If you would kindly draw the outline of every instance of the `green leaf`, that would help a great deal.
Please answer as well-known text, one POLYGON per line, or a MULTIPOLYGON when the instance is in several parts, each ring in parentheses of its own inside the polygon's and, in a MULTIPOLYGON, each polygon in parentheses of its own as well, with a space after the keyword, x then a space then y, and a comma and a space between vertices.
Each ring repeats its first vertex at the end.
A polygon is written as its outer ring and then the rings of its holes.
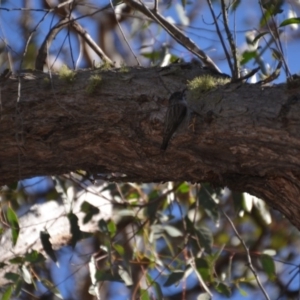
POLYGON ((70 223, 70 232, 72 236, 71 241, 71 245, 73 249, 75 247, 77 242, 81 239, 82 235, 81 236, 81 231, 78 224, 78 218, 74 213, 70 212, 68 215, 68 219, 70 223))
POLYGON ((43 248, 47 255, 56 263, 57 263, 57 259, 54 251, 52 247, 52 245, 50 241, 50 237, 49 233, 45 231, 41 231, 40 233, 40 237, 43 248))
POLYGON ((156 299, 159 300, 163 300, 163 294, 161 288, 161 287, 158 283, 154 281, 153 283, 152 281, 152 285, 156 293, 156 299))
POLYGON ((140 299, 143 300, 150 300, 152 299, 149 294, 149 288, 148 290, 144 289, 141 289, 140 292, 140 299))
POLYGON ((20 277, 20 275, 16 273, 10 272, 8 272, 4 274, 4 277, 8 280, 12 280, 10 281, 16 282, 20 277))
POLYGON ((246 291, 243 289, 239 287, 241 286, 237 285, 237 288, 242 296, 245 297, 249 296, 248 295, 246 291))
POLYGON ((293 24, 299 24, 300 22, 300 18, 294 17, 295 18, 290 18, 283 21, 283 22, 278 26, 281 27, 293 24))
POLYGON ((118 244, 114 244, 113 247, 121 257, 122 256, 126 253, 125 252, 124 247, 118 244))
POLYGON ((93 216, 98 214, 100 211, 99 209, 88 202, 86 201, 84 201, 81 206, 81 211, 85 213, 86 214, 84 218, 83 219, 83 224, 85 224, 89 222, 91 220, 93 216))
POLYGON ((179 282, 183 277, 185 272, 180 270, 176 270, 171 273, 166 281, 163 286, 166 287, 167 287, 179 282))
POLYGON ((260 256, 260 260, 264 271, 265 271, 268 276, 270 280, 274 280, 276 277, 276 270, 275 265, 273 259, 269 255, 265 254, 264 254, 260 256))
POLYGON ((239 192, 232 192, 232 194, 233 206, 236 213, 239 213, 245 209, 244 204, 245 206, 244 199, 244 194, 239 192))
POLYGON ((210 266, 212 266, 213 267, 217 260, 219 258, 223 251, 225 246, 225 244, 223 245, 219 248, 217 252, 212 253, 209 255, 208 255, 205 257, 210 266))
POLYGON ((156 217, 156 214, 158 210, 158 208, 162 206, 163 202, 166 201, 166 197, 163 201, 163 199, 160 201, 156 201, 159 196, 160 196, 157 190, 153 190, 148 196, 149 201, 146 210, 145 209, 146 216, 148 216, 150 220, 150 222, 151 224, 156 217))
POLYGON ((2 296, 2 300, 10 300, 11 298, 11 296, 13 292, 13 287, 11 284, 5 291, 2 296))
POLYGON ((114 236, 116 234, 117 228, 115 224, 115 223, 111 220, 107 222, 107 228, 110 234, 110 236, 114 236))
POLYGON ((211 273, 210 268, 208 263, 205 259, 201 258, 197 258, 195 261, 196 268, 198 273, 200 274, 204 281, 211 281, 211 273))
POLYGON ((283 9, 280 7, 283 5, 283 1, 277 0, 273 1, 264 1, 262 4, 263 8, 267 11, 265 12, 271 15, 272 16, 276 16, 274 15, 279 14, 283 12, 283 9))
POLYGON ((190 190, 190 185, 185 182, 183 183, 181 183, 179 187, 178 186, 177 191, 179 191, 181 193, 188 193, 190 190))
POLYGON ((7 217, 8 223, 10 224, 12 232, 12 237, 13 245, 15 246, 19 235, 19 231, 20 231, 18 218, 16 214, 12 208, 8 206, 6 215, 7 217))
POLYGON ((31 252, 27 253, 26 254, 24 260, 25 258, 25 261, 32 263, 37 263, 45 261, 45 257, 39 252, 35 250, 31 250, 31 252))
POLYGON ((161 287, 157 282, 153 281, 152 277, 147 273, 146 274, 146 278, 148 285, 154 286, 153 287, 156 293, 156 299, 159 300, 163 300, 163 294, 161 288, 161 287))
POLYGON ((106 233, 106 234, 109 233, 108 227, 106 221, 104 219, 100 219, 98 223, 98 226, 101 232, 106 233))
POLYGON ((15 281, 14 288, 14 296, 17 297, 19 296, 22 290, 22 288, 24 285, 24 281, 20 278, 16 283, 15 281))
POLYGON ((211 231, 205 227, 201 226, 203 227, 198 228, 198 229, 196 232, 198 238, 200 243, 201 247, 203 247, 207 253, 211 253, 212 252, 213 238, 211 231))
POLYGON ((24 261, 24 257, 16 256, 18 257, 14 257, 14 258, 9 260, 10 263, 15 264, 22 264, 24 261))
POLYGON ((153 64, 157 63, 161 58, 161 51, 153 51, 146 53, 147 52, 142 53, 142 56, 151 60, 153 64))
POLYGON ((213 192, 212 194, 208 189, 202 187, 198 195, 199 206, 200 205, 201 205, 205 211, 208 216, 216 223, 218 223, 220 218, 220 214, 219 212, 218 205, 214 200, 212 197, 213 192))
POLYGON ((95 276, 95 278, 97 282, 102 281, 106 281, 119 282, 123 282, 123 281, 119 275, 114 275, 110 273, 108 273, 104 271, 97 270, 95 276))
POLYGON ((217 283, 219 284, 215 284, 214 286, 217 291, 222 294, 229 298, 231 295, 231 291, 230 287, 226 285, 223 283, 217 283))
POLYGON ((244 51, 242 55, 241 64, 241 65, 245 65, 247 63, 251 60, 257 57, 257 52, 256 50, 254 51, 244 51))

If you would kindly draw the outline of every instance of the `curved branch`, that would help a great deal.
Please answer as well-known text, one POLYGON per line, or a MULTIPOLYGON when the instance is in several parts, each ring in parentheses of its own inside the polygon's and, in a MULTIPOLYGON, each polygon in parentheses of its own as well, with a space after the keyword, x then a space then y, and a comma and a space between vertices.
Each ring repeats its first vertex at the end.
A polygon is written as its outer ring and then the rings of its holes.
POLYGON ((94 41, 86 31, 82 27, 79 23, 74 20, 70 19, 68 15, 66 17, 57 23, 57 25, 52 28, 47 35, 39 50, 38 54, 36 58, 35 66, 36 70, 42 71, 48 55, 48 50, 53 40, 60 30, 69 25, 71 25, 74 29, 98 55, 102 60, 106 62, 112 67, 114 66, 114 63, 109 59, 98 45, 94 41))

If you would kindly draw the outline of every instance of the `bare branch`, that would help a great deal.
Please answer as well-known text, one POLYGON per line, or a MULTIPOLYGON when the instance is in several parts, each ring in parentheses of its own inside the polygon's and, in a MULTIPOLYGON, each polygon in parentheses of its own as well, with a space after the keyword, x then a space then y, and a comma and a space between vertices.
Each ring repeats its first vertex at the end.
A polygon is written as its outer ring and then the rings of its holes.
POLYGON ((90 36, 82 27, 79 23, 74 20, 68 18, 70 17, 65 17, 67 18, 62 19, 56 26, 51 29, 46 37, 39 50, 36 60, 35 66, 37 70, 43 70, 43 67, 46 61, 49 46, 53 40, 60 30, 66 26, 71 25, 75 30, 86 42, 99 56, 102 60, 108 63, 109 65, 114 66, 114 64, 105 54, 102 50, 90 36))
POLYGON ((68 25, 69 23, 69 18, 66 17, 60 21, 50 30, 40 48, 39 49, 38 54, 36 58, 35 65, 36 70, 38 70, 42 71, 47 59, 49 46, 51 45, 52 41, 61 29, 68 25))
POLYGON ((198 48, 196 44, 174 25, 167 21, 164 17, 154 10, 151 10, 142 3, 138 3, 137 1, 133 0, 124 0, 125 3, 129 5, 133 8, 141 12, 148 17, 155 21, 167 31, 176 41, 195 55, 208 67, 216 72, 221 73, 220 69, 217 66, 209 56, 202 50, 198 48))
POLYGON ((231 51, 233 58, 234 63, 233 72, 233 79, 238 79, 240 76, 239 68, 239 64, 237 54, 237 49, 235 41, 234 42, 233 37, 229 28, 228 22, 228 18, 227 9, 225 5, 225 1, 223 0, 221 0, 222 14, 223 18, 224 26, 231 50, 231 51))
POLYGON ((126 37, 118 20, 118 16, 117 18, 115 11, 115 6, 114 8, 112 0, 110 0, 110 3, 115 15, 116 21, 120 31, 126 43, 132 54, 136 60, 138 65, 141 66, 141 65, 138 59, 129 43, 126 37))
POLYGON ((253 266, 251 256, 249 250, 244 241, 238 232, 235 226, 230 218, 223 209, 220 208, 221 211, 224 215, 230 224, 235 233, 237 237, 240 241, 246 252, 248 263, 248 265, 254 276, 260 289, 261 289, 264 295, 267 300, 271 300, 270 299, 262 284, 256 271, 253 266))
POLYGON ((218 35, 223 48, 224 52, 226 56, 227 61, 231 71, 232 76, 234 74, 234 70, 232 64, 229 53, 228 52, 222 35, 221 32, 220 27, 219 29, 218 21, 214 12, 214 10, 212 6, 211 0, 207 0, 207 2, 209 6, 212 16, 213 17, 217 32, 218 35))
MULTIPOLYGON (((274 18, 272 16, 272 20, 274 24, 274 27, 276 31, 276 36, 275 36, 273 31, 270 27, 269 23, 266 19, 266 24, 275 44, 277 49, 280 52, 281 56, 280 60, 281 59, 284 65, 284 69, 287 77, 291 77, 291 73, 290 72, 284 56, 283 53, 283 51, 280 39, 280 35, 277 28, 274 18)), ((263 10, 263 6, 261 2, 261 0, 259 0, 259 2, 260 8, 265 19, 265 15, 263 10)))

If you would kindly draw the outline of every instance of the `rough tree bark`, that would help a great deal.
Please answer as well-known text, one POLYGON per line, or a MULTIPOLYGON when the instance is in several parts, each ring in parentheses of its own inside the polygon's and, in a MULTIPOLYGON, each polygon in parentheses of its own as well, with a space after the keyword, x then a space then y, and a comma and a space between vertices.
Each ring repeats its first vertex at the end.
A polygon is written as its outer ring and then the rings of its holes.
POLYGON ((288 218, 300 230, 300 205, 299 201, 300 185, 300 112, 299 89, 288 89, 284 84, 267 87, 247 84, 227 84, 188 100, 195 113, 191 125, 185 132, 176 136, 165 153, 160 152, 160 144, 162 140, 163 122, 170 93, 183 89, 188 80, 208 73, 196 65, 184 64, 163 68, 137 68, 128 70, 88 71, 78 71, 72 80, 64 80, 61 76, 55 75, 50 79, 48 74, 29 72, 18 77, 11 78, 3 84, 1 94, 0 147, 0 182, 3 184, 38 175, 59 174, 80 169, 98 173, 117 181, 157 182, 170 180, 174 181, 209 182, 236 190, 248 192, 261 198, 288 218), (92 82, 91 75, 101 75, 101 80, 94 83, 94 88, 90 89, 92 82))

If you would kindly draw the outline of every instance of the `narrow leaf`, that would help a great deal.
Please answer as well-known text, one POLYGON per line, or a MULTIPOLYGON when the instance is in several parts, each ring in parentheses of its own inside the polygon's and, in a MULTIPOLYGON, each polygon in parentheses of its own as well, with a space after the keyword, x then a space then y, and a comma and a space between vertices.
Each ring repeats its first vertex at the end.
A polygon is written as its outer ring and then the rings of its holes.
POLYGON ((207 253, 211 253, 212 252, 213 238, 211 231, 205 227, 201 227, 196 231, 199 241, 200 241, 200 245, 204 248, 207 253))
POLYGON ((20 231, 18 218, 16 214, 12 208, 10 207, 8 207, 7 212, 7 219, 9 224, 10 224, 12 232, 12 237, 13 245, 16 245, 17 240, 19 235, 19 231, 20 231))
POLYGON ((283 21, 279 26, 280 27, 281 27, 293 24, 300 24, 300 18, 294 17, 295 18, 290 18, 283 21))
POLYGON ((26 266, 24 265, 22 265, 22 268, 21 268, 24 281, 28 284, 31 284, 32 282, 32 277, 30 272, 26 266))
POLYGON ((96 274, 95 275, 95 279, 98 281, 106 281, 119 282, 123 282, 121 278, 119 277, 121 276, 110 274, 112 273, 108 273, 103 271, 97 270, 96 274))
POLYGON ((81 231, 78 224, 78 218, 74 213, 70 212, 68 215, 68 219, 70 223, 70 232, 72 236, 71 240, 71 244, 72 248, 74 248, 76 244, 81 238, 81 231))
POLYGON ((224 284, 224 283, 220 283, 215 285, 215 289, 220 293, 224 295, 228 298, 231 296, 231 291, 230 287, 224 284))
POLYGON ((154 289, 156 293, 156 299, 159 300, 163 300, 163 294, 161 288, 161 287, 157 282, 153 281, 152 277, 148 274, 146 274, 147 284, 153 286, 154 289))
POLYGON ((108 230, 107 224, 105 220, 101 219, 100 221, 99 219, 98 226, 101 232, 106 233, 110 232, 108 230))
POLYGON ((156 293, 156 299, 159 300, 163 300, 163 295, 160 285, 156 282, 152 282, 152 285, 156 293))
POLYGON ((165 283, 164 282, 164 287, 167 287, 179 282, 182 278, 184 276, 184 272, 180 270, 179 270, 172 272, 169 276, 165 283))
POLYGON ((10 272, 8 272, 4 274, 4 277, 8 280, 12 280, 10 281, 16 282, 20 277, 20 275, 16 273, 10 272))
POLYGON ((49 233, 45 231, 41 231, 40 233, 40 237, 43 248, 47 255, 56 263, 57 263, 57 259, 54 251, 52 247, 52 245, 50 241, 50 237, 49 233))
POLYGON ((210 281, 211 279, 211 274, 208 262, 205 259, 201 258, 197 258, 195 261, 197 272, 200 274, 204 281, 210 281))
POLYGON ((252 42, 251 40, 251 44, 253 45, 257 44, 255 43, 257 42, 265 35, 270 33, 267 31, 266 31, 259 33, 253 40, 252 42))
POLYGON ((140 298, 142 300, 151 300, 151 298, 149 294, 149 290, 143 289, 141 289, 140 294, 141 295, 140 298))
POLYGON ((13 287, 11 284, 5 291, 2 296, 2 300, 10 300, 13 292, 13 287))
POLYGON ((166 232, 167 232, 170 237, 176 237, 183 236, 182 232, 180 230, 173 226, 169 225, 166 225, 163 227, 166 232))
POLYGON ((111 219, 107 224, 107 228, 110 234, 110 236, 114 236, 117 230, 117 228, 115 224, 111 219))
POLYGON ((263 270, 265 271, 268 276, 270 280, 274 280, 276 277, 276 272, 275 265, 273 259, 269 255, 265 254, 264 254, 260 256, 260 260, 262 264, 263 270))
POLYGON ((36 263, 45 261, 45 257, 39 252, 35 250, 30 251, 32 252, 26 253, 24 260, 25 258, 25 261, 32 263, 36 263))

